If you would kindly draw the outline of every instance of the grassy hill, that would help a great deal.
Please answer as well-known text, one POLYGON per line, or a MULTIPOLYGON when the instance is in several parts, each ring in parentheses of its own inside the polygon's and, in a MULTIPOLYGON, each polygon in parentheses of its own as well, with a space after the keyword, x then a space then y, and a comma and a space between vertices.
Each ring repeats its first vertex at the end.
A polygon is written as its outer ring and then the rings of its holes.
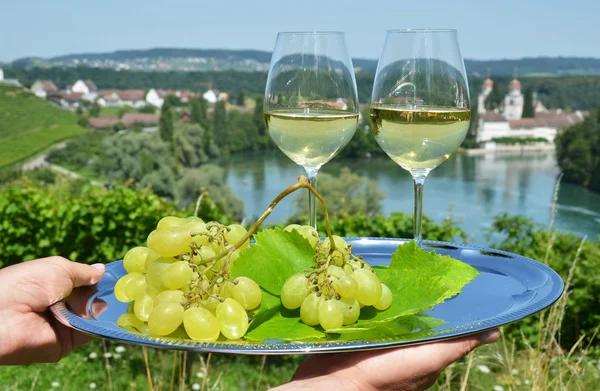
POLYGON ((33 155, 59 141, 86 132, 84 128, 77 125, 77 119, 74 114, 55 107, 46 101, 19 88, 0 86, 0 168, 22 160, 33 155))

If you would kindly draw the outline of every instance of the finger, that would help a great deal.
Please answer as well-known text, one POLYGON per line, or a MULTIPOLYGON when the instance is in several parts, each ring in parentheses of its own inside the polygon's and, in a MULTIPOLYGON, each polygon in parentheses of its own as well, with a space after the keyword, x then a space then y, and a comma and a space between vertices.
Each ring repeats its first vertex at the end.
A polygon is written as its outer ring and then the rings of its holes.
POLYGON ((105 271, 105 266, 102 264, 87 265, 71 261, 61 257, 52 257, 47 259, 55 263, 67 271, 68 276, 71 280, 73 284, 73 287, 87 286, 92 285, 99 281, 105 271))

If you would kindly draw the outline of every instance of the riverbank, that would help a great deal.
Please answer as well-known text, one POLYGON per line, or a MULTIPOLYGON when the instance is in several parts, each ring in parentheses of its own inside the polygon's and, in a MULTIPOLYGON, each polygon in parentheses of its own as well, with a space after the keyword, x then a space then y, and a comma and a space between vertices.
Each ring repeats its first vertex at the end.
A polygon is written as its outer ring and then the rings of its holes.
POLYGON ((475 156, 489 154, 520 154, 534 152, 551 152, 555 151, 555 146, 552 142, 547 144, 518 145, 501 144, 497 144, 494 148, 472 148, 468 149, 462 148, 457 152, 464 154, 468 156, 475 156))

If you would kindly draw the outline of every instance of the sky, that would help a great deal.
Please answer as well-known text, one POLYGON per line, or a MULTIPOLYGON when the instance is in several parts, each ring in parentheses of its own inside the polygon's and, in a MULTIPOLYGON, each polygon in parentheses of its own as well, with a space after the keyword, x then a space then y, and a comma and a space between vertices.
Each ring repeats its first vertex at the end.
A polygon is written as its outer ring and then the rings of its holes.
POLYGON ((464 1, 460 0, 409 1, 403 0, 304 0, 300 1, 272 0, 101 0, 14 0, 0 2, 0 63, 28 56, 49 57, 67 54, 161 47, 246 49, 272 50, 277 31, 333 30, 345 31, 351 57, 377 59, 381 50, 386 30, 401 28, 457 28, 463 57, 471 59, 494 59, 551 56, 600 57, 600 0, 493 0, 464 1))

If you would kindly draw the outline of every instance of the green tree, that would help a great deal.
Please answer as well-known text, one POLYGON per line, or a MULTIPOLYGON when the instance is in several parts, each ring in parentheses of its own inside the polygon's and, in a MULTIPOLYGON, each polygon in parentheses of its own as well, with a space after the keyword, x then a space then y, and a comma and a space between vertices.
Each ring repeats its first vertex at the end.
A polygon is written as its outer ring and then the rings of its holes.
POLYGON ((244 90, 240 90, 236 96, 236 100, 235 104, 238 106, 245 106, 245 100, 246 94, 244 90))
POLYGON ((94 102, 89 108, 88 113, 89 117, 98 117, 100 114, 101 108, 97 102, 94 102))
POLYGON ((257 96, 255 99, 256 104, 254 109, 253 120, 255 126, 258 131, 259 136, 266 136, 266 129, 264 121, 264 96, 257 96))
POLYGON ((161 139, 166 142, 173 142, 173 135, 174 131, 173 124, 173 120, 171 108, 169 101, 165 99, 161 109, 161 113, 159 125, 159 131, 161 139))
POLYGON ((213 124, 212 128, 215 139, 217 144, 222 150, 226 150, 229 142, 229 131, 227 121, 227 115, 225 103, 224 101, 220 101, 215 104, 215 107, 213 117, 213 124))
POLYGON ((121 107, 118 112, 118 117, 121 118, 127 113, 131 111, 132 111, 132 107, 127 105, 121 107))
POLYGON ((499 108, 500 106, 502 101, 502 97, 500 93, 499 87, 499 83, 497 81, 493 83, 493 85, 492 89, 485 101, 485 107, 487 111, 492 111, 499 108))
POLYGON ((524 103, 522 115, 522 118, 534 118, 535 114, 533 104, 533 92, 531 87, 528 87, 525 92, 524 97, 524 103))
POLYGON ((190 122, 198 124, 207 130, 208 126, 207 113, 208 103, 202 96, 194 98, 190 101, 191 110, 190 113, 190 122))

